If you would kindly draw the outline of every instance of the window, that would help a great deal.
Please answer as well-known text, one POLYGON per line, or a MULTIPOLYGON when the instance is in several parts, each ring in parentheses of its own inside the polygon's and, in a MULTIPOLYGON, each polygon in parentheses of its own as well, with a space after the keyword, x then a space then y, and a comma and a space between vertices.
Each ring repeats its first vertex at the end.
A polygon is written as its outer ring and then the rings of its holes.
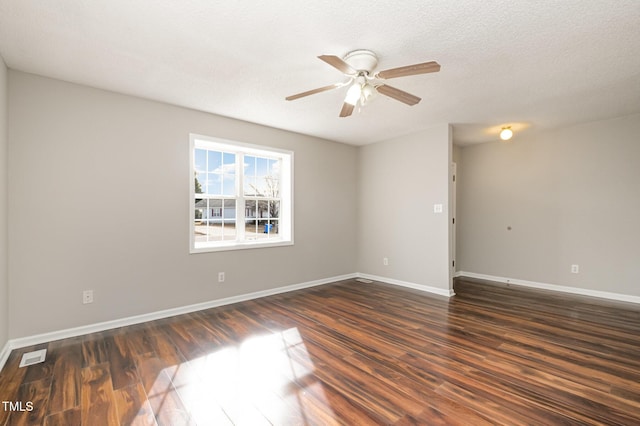
POLYGON ((190 218, 191 252, 197 252, 288 245, 293 244, 293 202, 292 198, 293 152, 239 143, 192 134, 190 138, 191 167, 190 194, 190 218))

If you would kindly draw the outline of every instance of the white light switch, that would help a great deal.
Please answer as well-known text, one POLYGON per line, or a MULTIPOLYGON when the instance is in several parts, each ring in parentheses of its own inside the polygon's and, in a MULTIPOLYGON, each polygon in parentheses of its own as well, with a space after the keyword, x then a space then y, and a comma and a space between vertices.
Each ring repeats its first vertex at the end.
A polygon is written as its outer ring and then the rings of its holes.
POLYGON ((434 213, 442 213, 443 211, 443 205, 441 204, 434 204, 434 213))

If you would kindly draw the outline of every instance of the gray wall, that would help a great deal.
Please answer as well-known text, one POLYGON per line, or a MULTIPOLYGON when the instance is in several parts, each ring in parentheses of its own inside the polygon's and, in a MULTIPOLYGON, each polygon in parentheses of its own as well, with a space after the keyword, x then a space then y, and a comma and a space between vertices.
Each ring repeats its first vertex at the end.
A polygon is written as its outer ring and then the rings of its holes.
POLYGON ((0 56, 0 351, 5 345, 8 339, 8 299, 9 295, 8 290, 7 251, 8 247, 7 242, 8 225, 7 218, 7 200, 8 196, 7 173, 7 115, 8 111, 7 104, 7 69, 2 58, 0 56))
POLYGON ((358 272, 449 291, 450 287, 449 255, 449 166, 451 159, 450 128, 446 123, 429 129, 420 133, 361 147, 359 159, 358 188, 358 272), (437 215, 433 211, 433 204, 443 204, 443 213, 437 215), (389 258, 389 266, 383 266, 383 257, 389 258))
POLYGON ((356 265, 356 177, 357 148, 173 106, 81 86, 9 70, 9 222, 10 338, 17 338, 268 289, 353 273, 356 265), (188 215, 189 191, 189 132, 293 150, 295 154, 295 246, 189 255, 188 215), (87 305, 80 303, 83 289, 94 289, 95 303, 87 305), (226 271, 226 283, 217 284, 218 271, 226 271))
POLYGON ((533 136, 517 135, 508 143, 497 142, 462 148, 458 186, 458 269, 462 271, 564 286, 636 296, 640 296, 640 251, 638 247, 640 232, 640 114, 616 119, 589 123, 542 133, 533 136), (570 274, 571 264, 580 265, 580 274, 570 274))
POLYGON ((456 269, 467 272, 639 296, 640 267, 637 249, 640 171, 640 115, 581 125, 531 136, 516 136, 512 142, 452 148, 450 126, 443 124, 420 133, 358 148, 160 103, 94 89, 9 70, 7 103, 7 67, 0 66, 0 268, 0 346, 12 339, 357 272, 448 291, 451 285, 449 165, 453 158, 458 164, 456 269), (188 134, 192 132, 295 151, 295 246, 189 255, 188 245, 188 134), (81 305, 83 289, 95 290, 95 303, 81 305), (218 271, 226 271, 226 283, 217 284, 218 271), (570 264, 580 264, 580 274, 569 274, 570 264), (433 204, 443 204, 443 214, 434 214, 433 204))

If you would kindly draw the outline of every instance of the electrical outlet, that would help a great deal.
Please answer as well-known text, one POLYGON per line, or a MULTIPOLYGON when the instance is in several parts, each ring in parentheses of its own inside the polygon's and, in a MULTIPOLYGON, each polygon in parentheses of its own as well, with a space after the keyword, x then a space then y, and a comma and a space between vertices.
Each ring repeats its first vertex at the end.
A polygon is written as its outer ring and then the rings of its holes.
POLYGON ((384 266, 388 266, 389 264, 388 258, 386 257, 384 257, 383 260, 383 264, 384 266))
POLYGON ((579 265, 573 264, 575 265, 571 265, 571 273, 577 274, 578 272, 579 274, 579 265))
POLYGON ((225 281, 225 272, 219 272, 218 275, 218 282, 221 283, 225 281))
POLYGON ((93 295, 93 291, 91 290, 86 290, 84 291, 83 292, 83 304, 88 304, 93 303, 94 300, 93 295))

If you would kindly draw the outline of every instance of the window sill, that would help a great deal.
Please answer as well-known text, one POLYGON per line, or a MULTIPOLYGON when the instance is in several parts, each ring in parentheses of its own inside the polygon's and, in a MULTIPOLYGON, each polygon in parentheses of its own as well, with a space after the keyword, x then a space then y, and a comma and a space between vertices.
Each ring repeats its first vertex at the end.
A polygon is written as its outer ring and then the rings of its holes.
POLYGON ((275 247, 290 246, 295 244, 291 239, 286 241, 253 242, 246 242, 242 243, 232 242, 228 244, 223 244, 212 246, 190 247, 190 254, 206 253, 210 252, 231 251, 235 250, 258 249, 275 247))

